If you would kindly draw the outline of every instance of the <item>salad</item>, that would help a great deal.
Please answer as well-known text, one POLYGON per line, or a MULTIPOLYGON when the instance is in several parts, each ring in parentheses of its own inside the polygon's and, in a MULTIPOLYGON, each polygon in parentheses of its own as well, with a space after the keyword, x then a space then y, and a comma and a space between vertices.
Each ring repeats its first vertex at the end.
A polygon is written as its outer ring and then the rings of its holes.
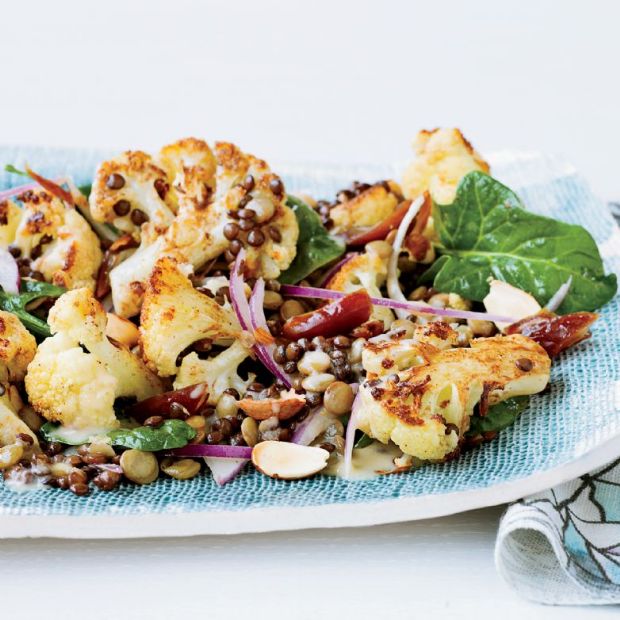
POLYGON ((494 178, 488 165, 456 128, 420 132, 414 143, 415 156, 400 180, 356 181, 332 197, 288 194, 281 178, 263 161, 228 143, 208 144, 192 137, 164 147, 155 155, 133 150, 98 164, 90 186, 77 187, 70 177, 47 179, 29 168, 6 167, 25 182, 0 194, 0 467, 6 484, 14 488, 64 488, 79 496, 116 489, 122 484, 150 484, 162 476, 182 480, 211 475, 219 486, 233 481, 250 464, 264 475, 289 480, 325 473, 351 478, 404 472, 428 463, 444 462, 493 439, 527 407, 529 397, 548 389, 551 363, 561 363, 561 352, 588 338, 598 310, 617 293, 616 277, 606 274, 595 242, 584 228, 531 213, 513 191, 494 178))

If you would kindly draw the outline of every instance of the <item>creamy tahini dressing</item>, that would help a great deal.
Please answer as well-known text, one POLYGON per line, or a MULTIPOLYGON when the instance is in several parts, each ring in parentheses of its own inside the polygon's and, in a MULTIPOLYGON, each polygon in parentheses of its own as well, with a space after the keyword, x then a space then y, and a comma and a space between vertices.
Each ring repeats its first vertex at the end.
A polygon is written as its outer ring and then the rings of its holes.
MULTIPOLYGON (((351 473, 348 479, 355 479, 359 480, 368 479, 381 475, 379 472, 391 471, 395 469, 394 459, 401 456, 402 452, 397 446, 391 443, 386 445, 374 440, 368 447, 353 450, 352 464, 351 473)), ((325 475, 344 477, 344 459, 339 455, 338 458, 331 458, 327 466, 321 473, 325 475)))

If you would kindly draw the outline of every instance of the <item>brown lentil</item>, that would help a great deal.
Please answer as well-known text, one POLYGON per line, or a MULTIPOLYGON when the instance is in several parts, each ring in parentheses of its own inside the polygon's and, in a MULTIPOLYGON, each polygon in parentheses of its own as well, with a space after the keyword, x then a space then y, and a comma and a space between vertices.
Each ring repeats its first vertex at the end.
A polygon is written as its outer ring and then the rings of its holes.
POLYGON ((114 212, 119 216, 124 216, 128 214, 131 208, 129 201, 122 199, 115 203, 113 207, 114 212))
POLYGON ((149 220, 149 216, 143 211, 139 209, 134 209, 131 214, 130 218, 133 223, 137 226, 141 225, 149 220))
POLYGON ((265 239, 264 233, 258 228, 253 228, 249 233, 247 239, 248 244, 254 247, 260 246, 264 243, 265 239))
POLYGON ((69 481, 69 488, 71 492, 78 496, 86 496, 89 492, 89 488, 88 484, 84 483, 80 483, 72 484, 69 481))
POLYGON ((286 355, 287 347, 284 345, 278 345, 275 349, 273 353, 273 357, 275 362, 279 364, 284 364, 287 360, 287 353, 286 355))
POLYGON ((238 224, 234 222, 230 222, 225 225, 224 230, 224 235, 226 239, 231 241, 236 239, 239 235, 240 229, 238 224))
POLYGON ((290 342, 285 348, 285 356, 286 360, 291 361, 299 361, 303 355, 304 351, 303 347, 297 342, 290 342))
POLYGON ((115 189, 113 190, 121 189, 125 185, 125 181, 124 177, 117 173, 111 173, 106 180, 106 184, 109 189, 115 189))
POLYGON ((240 219, 245 220, 251 220, 255 218, 256 214, 254 210, 246 208, 243 208, 238 211, 238 215, 240 219))
POLYGON ((518 358, 515 363, 517 367, 518 368, 524 372, 528 372, 533 369, 534 363, 528 358, 518 358))
POLYGON ((254 177, 250 174, 248 174, 244 179, 241 185, 248 192, 252 191, 254 189, 255 185, 255 181, 254 177))
POLYGON ((241 230, 245 232, 252 230, 254 226, 254 223, 250 220, 241 220, 239 224, 241 230))
POLYGON ((282 236, 279 230, 274 226, 269 226, 268 231, 268 233, 271 238, 274 242, 278 243, 282 240, 282 236))
POLYGON ((282 183, 280 179, 279 178, 275 178, 270 181, 269 186, 271 190, 276 196, 280 196, 283 194, 284 188, 282 183))
POLYGON ((72 485, 79 484, 83 484, 88 481, 88 477, 84 470, 76 469, 70 473, 68 477, 69 483, 72 485))
POLYGON ((157 179, 154 183, 154 187, 160 199, 163 201, 169 189, 169 184, 162 179, 157 179))
POLYGON ((119 473, 107 470, 103 470, 93 478, 93 482, 100 490, 105 491, 110 491, 114 489, 119 484, 121 477, 119 473))

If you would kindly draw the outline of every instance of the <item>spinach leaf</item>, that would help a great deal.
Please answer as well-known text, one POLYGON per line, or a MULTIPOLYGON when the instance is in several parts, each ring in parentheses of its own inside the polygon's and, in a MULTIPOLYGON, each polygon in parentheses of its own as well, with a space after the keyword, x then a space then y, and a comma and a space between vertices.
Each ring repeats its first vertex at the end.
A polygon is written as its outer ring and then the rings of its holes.
POLYGON ((542 306, 546 304, 559 287, 572 276, 573 280, 571 290, 559 309, 560 313, 597 309, 613 298, 618 287, 615 274, 606 275, 595 241, 583 227, 562 222, 526 211, 516 193, 482 172, 472 172, 465 176, 459 185, 454 202, 450 205, 434 204, 433 215, 440 244, 437 248, 442 255, 442 263, 434 277, 434 287, 443 292, 455 292, 466 298, 481 301, 489 291, 488 279, 493 278, 505 281, 532 294, 542 306))
POLYGON ((296 257, 288 269, 281 274, 280 281, 287 284, 294 284, 306 277, 318 268, 323 266, 341 256, 345 250, 345 243, 330 235, 321 223, 319 215, 301 200, 291 196, 287 196, 287 205, 294 211, 299 227, 299 234, 296 257))
MULTIPOLYGON (((150 452, 171 449, 185 446, 195 437, 196 431, 183 420, 167 420, 159 427, 142 426, 131 429, 122 429, 110 431, 106 434, 112 445, 121 446, 127 448, 132 448, 150 452)), ((41 427, 40 432, 44 439, 49 442, 53 441, 69 445, 80 445, 87 442, 92 434, 87 432, 83 434, 66 431, 61 425, 48 422, 41 427)))
POLYGON ((123 429, 111 431, 108 435, 113 445, 145 451, 157 451, 182 447, 188 444, 196 435, 196 431, 183 420, 167 420, 159 427, 144 426, 131 429, 123 429))
POLYGON ((9 173, 15 174, 26 177, 29 177, 28 173, 24 171, 17 169, 14 165, 10 164, 6 164, 4 168, 5 171, 9 173))
POLYGON ((490 407, 486 416, 482 417, 477 415, 472 416, 470 423, 470 428, 466 435, 475 436, 487 432, 497 432, 502 430, 513 424, 520 413, 527 407, 529 400, 529 396, 519 396, 508 399, 490 407))
POLYGON ((0 289, 0 309, 13 313, 19 318, 27 329, 35 335, 48 338, 51 334, 49 327, 44 320, 30 313, 26 310, 26 306, 31 302, 42 297, 46 297, 57 298, 65 292, 64 288, 43 282, 33 280, 23 279, 21 283, 21 289, 19 294, 6 293, 0 289))
POLYGON ((372 444, 374 440, 370 437, 364 433, 362 432, 360 437, 357 440, 354 445, 354 448, 359 449, 367 447, 372 444))

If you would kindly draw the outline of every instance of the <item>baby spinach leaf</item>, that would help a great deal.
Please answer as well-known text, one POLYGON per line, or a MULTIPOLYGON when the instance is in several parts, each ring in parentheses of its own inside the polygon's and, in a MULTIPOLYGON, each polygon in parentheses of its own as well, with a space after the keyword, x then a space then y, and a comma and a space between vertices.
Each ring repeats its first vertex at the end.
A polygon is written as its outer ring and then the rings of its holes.
POLYGON ((145 451, 157 451, 182 447, 188 444, 196 435, 196 431, 183 420, 167 420, 159 427, 144 426, 131 429, 123 429, 111 431, 108 435, 113 445, 145 451))
POLYGON ((506 400, 490 407, 486 416, 482 417, 477 415, 472 416, 470 423, 470 428, 466 435, 475 436, 487 432, 497 432, 502 430, 513 424, 516 420, 519 414, 527 407, 529 400, 529 396, 518 396, 506 400))
POLYGON ((6 164, 4 168, 5 171, 9 173, 15 174, 26 177, 29 177, 28 173, 24 171, 17 169, 14 165, 10 164, 6 164))
MULTIPOLYGON (((110 431, 106 434, 112 445, 138 449, 144 451, 157 451, 171 449, 185 446, 195 437, 196 431, 183 420, 167 420, 159 427, 142 426, 131 429, 122 429, 110 431)), ((79 445, 87 443, 92 433, 87 432, 82 434, 73 431, 69 432, 60 425, 48 422, 41 426, 40 432, 45 441, 52 441, 70 445, 79 445)))
POLYGON ((297 243, 297 252, 294 260, 288 269, 281 274, 280 281, 287 284, 295 284, 316 270, 341 256, 345 250, 345 243, 330 235, 322 224, 319 215, 301 200, 292 196, 287 196, 287 205, 294 211, 299 227, 299 237, 297 243))
POLYGON ((488 279, 493 278, 505 281, 532 294, 542 306, 546 304, 559 287, 573 276, 571 290, 559 309, 560 313, 597 309, 613 298, 617 289, 616 275, 606 275, 595 241, 583 227, 562 222, 526 211, 516 193, 482 172, 472 172, 465 176, 459 185, 454 202, 450 205, 434 204, 433 215, 440 244, 437 248, 442 255, 442 262, 434 276, 434 287, 443 292, 455 292, 466 298, 481 301, 489 291, 488 279))
POLYGON ((14 314, 21 320, 25 327, 35 335, 48 338, 51 334, 49 327, 44 320, 32 314, 25 309, 27 305, 38 298, 45 297, 57 298, 64 293, 66 289, 48 283, 32 280, 22 279, 19 294, 6 293, 0 290, 0 309, 14 314))
POLYGON ((354 448, 359 449, 367 447, 372 444, 374 440, 366 434, 362 432, 360 437, 357 440, 354 445, 354 448))

